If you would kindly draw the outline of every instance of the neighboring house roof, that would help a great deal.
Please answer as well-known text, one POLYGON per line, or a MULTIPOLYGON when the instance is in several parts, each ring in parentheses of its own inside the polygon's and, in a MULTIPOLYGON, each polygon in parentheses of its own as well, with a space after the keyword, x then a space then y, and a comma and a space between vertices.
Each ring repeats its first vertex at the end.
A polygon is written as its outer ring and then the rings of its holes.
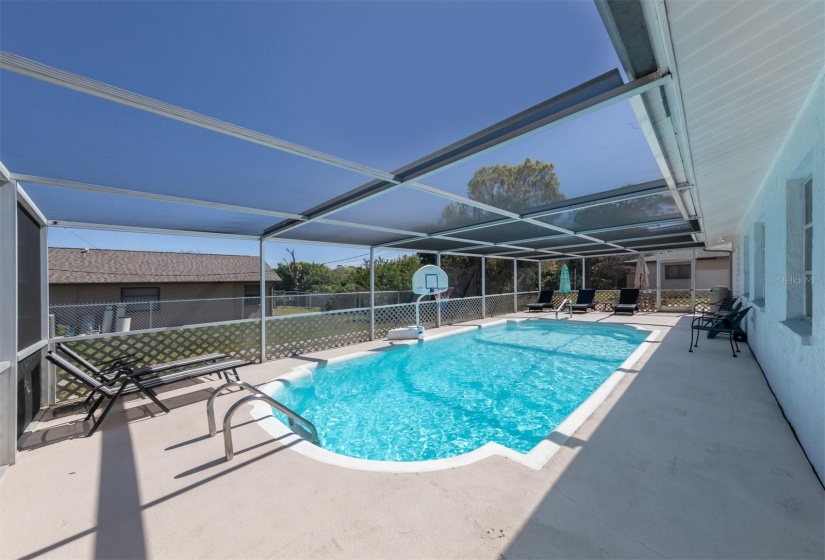
MULTIPOLYGON (((175 283, 216 282, 258 282, 260 266, 259 257, 209 254, 87 249, 49 248, 49 284, 175 283)), ((266 264, 266 281, 281 281, 278 275, 266 264)))
MULTIPOLYGON (((658 255, 658 259, 662 262, 685 261, 691 261, 693 253, 693 249, 682 249, 662 252, 658 255)), ((696 254, 697 260, 705 259, 726 258, 730 258, 730 253, 723 251, 710 251, 697 249, 696 254)), ((657 253, 646 255, 646 262, 655 262, 657 259, 657 253)), ((635 264, 637 261, 637 257, 624 261, 627 264, 635 264)))

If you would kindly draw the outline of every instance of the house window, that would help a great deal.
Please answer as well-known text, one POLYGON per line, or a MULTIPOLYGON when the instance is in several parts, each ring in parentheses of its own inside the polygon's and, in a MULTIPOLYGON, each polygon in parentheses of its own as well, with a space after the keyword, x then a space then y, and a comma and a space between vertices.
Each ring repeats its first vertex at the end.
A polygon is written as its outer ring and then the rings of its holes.
POLYGON ((691 264, 676 264, 674 265, 665 265, 665 279, 670 280, 689 280, 691 277, 691 264))
POLYGON ((244 296, 246 304, 258 304, 260 299, 260 289, 259 285, 244 285, 244 296))
POLYGON ((812 284, 813 278, 812 274, 813 262, 813 208, 812 191, 813 181, 811 177, 804 184, 803 221, 803 268, 804 296, 804 310, 803 314, 805 318, 811 320, 813 311, 813 293, 812 284))
POLYGON ((256 284, 254 285, 244 285, 244 306, 253 306, 257 308, 260 304, 260 286, 256 284))
POLYGON ((764 223, 755 223, 754 228, 754 301, 764 304, 765 294, 765 228, 764 223))
POLYGON ((745 297, 749 297, 750 293, 750 240, 749 236, 744 236, 743 241, 742 263, 743 277, 743 290, 742 292, 745 297))
POLYGON ((159 303, 150 303, 160 301, 160 287, 137 287, 135 288, 121 288, 121 302, 129 304, 127 307, 127 312, 147 312, 151 311, 155 312, 159 310, 159 303))

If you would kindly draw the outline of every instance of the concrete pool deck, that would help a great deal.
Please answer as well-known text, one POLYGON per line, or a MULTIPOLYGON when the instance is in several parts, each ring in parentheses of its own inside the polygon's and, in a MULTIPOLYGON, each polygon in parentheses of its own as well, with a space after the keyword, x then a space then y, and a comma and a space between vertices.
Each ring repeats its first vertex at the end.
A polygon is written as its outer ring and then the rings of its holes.
MULTIPOLYGON (((753 558, 821 558, 825 552, 825 495, 747 346, 735 360, 726 340, 701 340, 699 350, 688 354, 689 317, 662 313, 618 317, 599 312, 573 316, 578 320, 654 325, 660 332, 659 341, 542 469, 536 471, 499 456, 447 471, 405 474, 358 471, 317 462, 270 438, 243 409, 235 416, 235 460, 224 462, 222 437, 207 438, 205 400, 219 381, 174 386, 160 395, 172 414, 162 414, 144 398, 117 406, 92 438, 80 437, 85 427, 78 407, 63 407, 40 422, 24 443, 17 462, 0 480, 0 558, 48 557, 61 558, 321 558, 582 558, 605 557, 753 558)), ((384 340, 242 368, 241 378, 257 386, 302 363, 385 346, 384 340)), ((219 419, 238 395, 229 394, 216 400, 219 419)))

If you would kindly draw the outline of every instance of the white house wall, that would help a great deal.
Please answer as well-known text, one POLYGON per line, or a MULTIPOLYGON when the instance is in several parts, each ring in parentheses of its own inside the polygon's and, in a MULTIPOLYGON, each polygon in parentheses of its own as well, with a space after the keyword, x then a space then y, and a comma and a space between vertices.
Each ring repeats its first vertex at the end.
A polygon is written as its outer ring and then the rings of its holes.
MULTIPOLYGON (((696 260, 696 282, 695 286, 697 290, 703 290, 710 289, 716 286, 730 286, 730 276, 729 267, 730 259, 726 258, 696 260)), ((661 266, 663 276, 661 286, 662 290, 690 290, 690 279, 668 279, 664 276, 666 266, 677 264, 690 265, 690 261, 682 261, 666 262, 662 261, 661 266)), ((650 286, 655 288, 656 282, 656 269, 655 262, 648 262, 650 286)), ((635 272, 631 270, 627 277, 627 285, 633 287, 635 272)))
POLYGON ((746 305, 754 305, 746 323, 750 346, 757 358, 777 398, 821 480, 825 478, 825 175, 825 90, 821 78, 776 161, 742 222, 738 237, 735 258, 741 260, 743 239, 748 236, 750 244, 750 262, 735 267, 739 294, 749 292, 751 298, 755 297, 755 265, 759 252, 754 244, 755 224, 762 222, 765 228, 765 288, 764 301, 746 301, 746 305), (800 255, 802 248, 798 238, 788 233, 788 189, 799 188, 799 181, 813 175, 813 222, 814 226, 813 259, 813 320, 809 323, 794 309, 793 286, 786 284, 801 276, 801 270, 788 270, 788 261, 800 255), (750 266, 750 290, 743 286, 742 266, 750 266))

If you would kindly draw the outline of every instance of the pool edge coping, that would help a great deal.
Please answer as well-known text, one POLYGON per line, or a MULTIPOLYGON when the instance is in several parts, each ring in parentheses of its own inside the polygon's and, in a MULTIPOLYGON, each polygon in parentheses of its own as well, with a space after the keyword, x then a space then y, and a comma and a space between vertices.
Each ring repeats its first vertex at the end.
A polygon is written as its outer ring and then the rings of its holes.
MULTIPOLYGON (((256 400, 250 413, 258 425, 273 437, 300 454, 324 463, 360 471, 392 473, 414 473, 440 471, 469 465, 493 456, 504 457, 534 470, 540 470, 563 447, 566 442, 606 400, 622 380, 653 345, 662 329, 650 329, 643 325, 610 323, 611 327, 628 328, 639 331, 649 331, 648 335, 605 381, 549 434, 526 454, 514 450, 495 442, 489 442, 471 452, 448 458, 409 462, 372 460, 350 457, 326 450, 300 437, 273 416, 269 404, 256 400)), ((279 376, 259 387, 260 391, 269 394, 281 385, 310 375, 319 367, 353 360, 390 350, 401 345, 416 345, 443 338, 512 322, 518 323, 526 321, 555 321, 554 319, 535 317, 503 318, 483 324, 465 326, 443 333, 427 336, 423 340, 399 341, 371 350, 355 352, 321 361, 292 367, 289 372, 279 376)), ((569 321, 593 326, 589 321, 574 321, 569 321)))

